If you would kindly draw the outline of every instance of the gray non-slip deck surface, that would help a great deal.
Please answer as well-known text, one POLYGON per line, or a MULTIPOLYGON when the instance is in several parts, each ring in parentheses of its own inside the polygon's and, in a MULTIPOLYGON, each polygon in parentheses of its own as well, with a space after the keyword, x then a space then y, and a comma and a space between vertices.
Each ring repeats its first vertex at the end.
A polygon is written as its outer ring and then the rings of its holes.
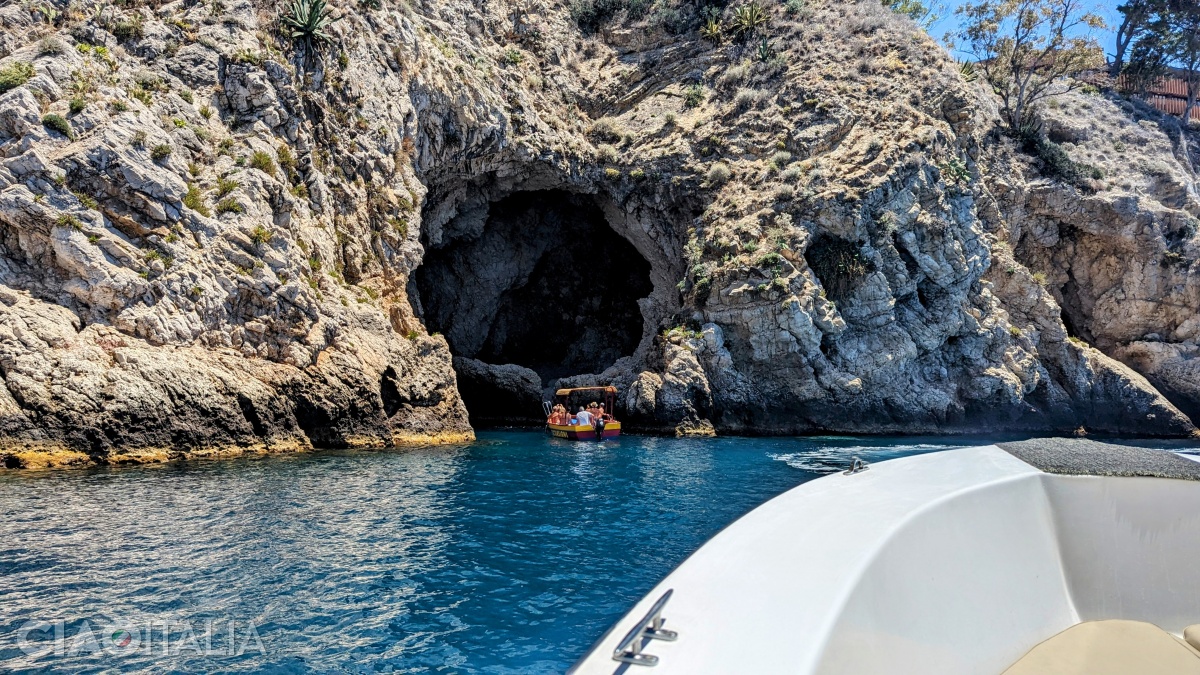
POLYGON ((1177 456, 1171 452, 1074 438, 1042 438, 1015 442, 999 443, 998 446, 1021 460, 1047 473, 1078 475, 1156 477, 1189 480, 1200 480, 1200 463, 1177 456))

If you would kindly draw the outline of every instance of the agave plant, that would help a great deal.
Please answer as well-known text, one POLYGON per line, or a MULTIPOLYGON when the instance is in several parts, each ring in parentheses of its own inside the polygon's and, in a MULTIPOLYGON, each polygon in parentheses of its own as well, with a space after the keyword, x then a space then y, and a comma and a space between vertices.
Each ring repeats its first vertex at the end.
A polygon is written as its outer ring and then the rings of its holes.
POLYGON ((280 17, 283 26, 293 40, 301 41, 310 52, 324 44, 332 42, 332 37, 324 30, 336 20, 331 16, 325 0, 293 0, 288 10, 280 17))
POLYGON ((763 62, 770 61, 775 55, 775 51, 768 41, 768 38, 763 37, 757 47, 757 55, 759 60, 763 62))
POLYGON ((709 17, 700 30, 701 37, 711 42, 715 45, 719 44, 722 40, 723 27, 719 18, 709 17))
POLYGON ((765 9, 755 0, 734 9, 733 13, 732 26, 735 33, 742 37, 751 35, 759 28, 768 23, 769 17, 765 9))
POLYGON ((975 82, 978 78, 978 76, 973 63, 967 61, 959 62, 959 70, 965 81, 970 83, 975 82))

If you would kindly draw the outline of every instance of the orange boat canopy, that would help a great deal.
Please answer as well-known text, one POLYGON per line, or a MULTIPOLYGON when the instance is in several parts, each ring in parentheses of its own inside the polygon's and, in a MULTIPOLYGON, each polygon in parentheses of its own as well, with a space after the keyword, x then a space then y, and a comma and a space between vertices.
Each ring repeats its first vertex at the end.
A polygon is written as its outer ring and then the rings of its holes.
POLYGON ((589 387, 567 388, 557 390, 555 396, 567 396, 574 392, 591 391, 603 392, 607 394, 616 394, 617 390, 616 387, 610 386, 605 387, 599 386, 589 387))

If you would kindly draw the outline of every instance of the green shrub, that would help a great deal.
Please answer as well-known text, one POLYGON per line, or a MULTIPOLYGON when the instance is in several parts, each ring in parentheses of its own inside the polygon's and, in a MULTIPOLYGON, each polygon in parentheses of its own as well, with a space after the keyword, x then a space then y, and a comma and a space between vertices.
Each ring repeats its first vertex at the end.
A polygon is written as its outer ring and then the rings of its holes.
POLYGON ((43 126, 53 131, 55 131, 69 138, 73 138, 71 127, 69 123, 65 118, 57 114, 51 113, 43 116, 42 121, 43 126))
POLYGON ((745 111, 755 107, 764 99, 765 92, 755 89, 741 89, 735 94, 734 101, 735 108, 739 111, 745 111))
POLYGON ((114 100, 109 103, 109 108, 112 112, 116 113, 120 113, 127 112, 129 108, 127 104, 123 101, 118 100, 114 100))
POLYGON ((803 172, 802 168, 798 165, 791 165, 784 169, 780 173, 780 179, 789 183, 792 183, 799 179, 803 172))
POLYGON ((276 155, 278 164, 286 173, 290 175, 295 171, 296 163, 295 158, 288 145, 282 144, 277 148, 276 155))
POLYGON ((211 118, 213 111, 210 106, 204 105, 199 110, 200 115, 206 120, 211 118))
POLYGON ((805 258, 824 288, 828 298, 835 301, 841 301, 850 296, 860 283, 874 268, 870 260, 863 256, 860 245, 836 237, 822 237, 805 251, 805 258))
POLYGON ((97 200, 88 195, 82 193, 74 192, 74 195, 86 209, 95 210, 99 207, 97 200))
POLYGON ((232 213, 240 214, 244 212, 244 208, 233 197, 226 197, 218 202, 216 208, 217 214, 232 213))
POLYGON ((732 174, 728 166, 720 162, 712 164, 707 173, 707 181, 712 185, 719 185, 724 183, 729 180, 732 174))
POLYGON ((65 48, 62 42, 53 37, 45 37, 38 44, 38 55, 58 55, 65 53, 65 48))
POLYGON ((218 198, 223 198, 239 187, 239 182, 225 178, 219 178, 217 182, 217 194, 218 198))
POLYGON ((143 148, 147 139, 147 135, 145 131, 138 130, 140 131, 135 132, 131 140, 131 146, 137 148, 143 148))
POLYGON ((618 158, 618 151, 612 144, 602 144, 597 147, 598 155, 602 162, 611 163, 616 162, 618 158))
POLYGON ((1041 160, 1044 174, 1049 177, 1059 179, 1085 191, 1093 190, 1088 179, 1098 180, 1103 177, 1102 171, 1096 167, 1071 160, 1061 146, 1044 137, 1036 127, 1026 125, 1015 132, 1016 137, 1020 140, 1024 151, 1041 160))
POLYGON ((179 96, 185 101, 190 104, 194 103, 194 95, 192 91, 185 89, 179 92, 179 96))
POLYGON ((251 167, 259 170, 273 177, 276 175, 276 166, 274 161, 270 155, 264 151, 255 151, 252 155, 249 163, 251 167))
POLYGON ((76 216, 69 214, 62 214, 57 217, 56 224, 60 227, 65 227, 77 231, 82 230, 82 223, 76 216))
POLYGON ((135 75, 134 80, 137 85, 149 91, 161 91, 165 92, 170 90, 170 88, 163 78, 152 71, 146 70, 139 70, 135 75))
POLYGON ((635 180, 642 180, 646 178, 646 174, 644 170, 640 168, 636 168, 629 173, 630 177, 635 180))
POLYGON ((259 246, 269 243, 273 236, 273 233, 260 225, 256 225, 251 231, 250 236, 252 242, 259 246))
POLYGON ((969 183, 971 179, 970 173, 965 163, 959 157, 950 157, 946 162, 938 164, 939 171, 946 182, 952 184, 957 185, 969 183))
POLYGON ((160 144, 153 147, 151 151, 151 159, 157 162, 165 159, 172 154, 172 149, 170 145, 164 144, 160 144))
POLYGON ((182 201, 185 206, 203 216, 208 217, 211 213, 203 202, 203 198, 200 190, 194 184, 189 184, 182 201))
POLYGON ((603 117, 593 122, 588 131, 589 135, 598 140, 610 143, 618 142, 621 138, 624 132, 620 125, 614 119, 607 117, 603 117))
POLYGON ((248 49, 240 49, 234 53, 231 59, 232 63, 248 64, 260 67, 265 63, 265 58, 262 53, 248 49))
POLYGON ((783 259, 781 255, 775 252, 768 252, 759 257, 755 265, 766 270, 771 270, 780 267, 782 264, 783 259))
POLYGON ((140 39, 144 34, 142 19, 141 15, 135 12, 130 19, 123 19, 115 23, 110 29, 111 33, 121 42, 133 39, 140 39))
POLYGON ((622 173, 617 169, 610 167, 605 169, 604 174, 606 179, 614 181, 620 179, 622 173))
POLYGON ((152 105, 153 99, 152 93, 148 90, 139 85, 133 87, 128 90, 130 96, 148 106, 152 105))
POLYGON ((515 66, 520 64, 523 60, 524 56, 521 51, 515 48, 509 48, 504 51, 501 57, 501 62, 507 65, 511 65, 515 66))
POLYGON ((703 85, 695 84, 690 86, 685 90, 684 97, 684 104, 686 108, 693 108, 697 107, 703 103, 706 97, 705 91, 703 85))
POLYGON ((81 97, 75 97, 70 99, 69 106, 70 114, 75 115, 83 111, 86 107, 87 103, 85 99, 81 97))
POLYGON ((35 75, 35 70, 31 63, 23 61, 16 61, 0 69, 0 94, 20 86, 24 84, 35 75))

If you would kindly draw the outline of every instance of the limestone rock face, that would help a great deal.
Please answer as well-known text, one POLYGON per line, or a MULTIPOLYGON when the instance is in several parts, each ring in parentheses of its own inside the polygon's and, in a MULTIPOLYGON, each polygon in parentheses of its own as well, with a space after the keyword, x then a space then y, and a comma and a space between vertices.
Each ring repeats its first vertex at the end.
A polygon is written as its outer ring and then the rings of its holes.
POLYGON ((1096 167, 1103 177, 1095 181, 1095 194, 1081 194, 1074 188, 1028 175, 1024 190, 1003 189, 1004 234, 1016 247, 1017 256, 1044 279, 1072 335, 1135 369, 1193 420, 1200 419, 1200 351, 1200 267, 1196 263, 1199 251, 1200 199, 1196 169, 1200 151, 1193 136, 1182 129, 1176 120, 1138 103, 1076 92, 1057 96, 1043 113, 1050 137, 1059 140, 1074 160, 1096 167), (1086 118, 1068 117, 1068 111, 1086 111, 1086 118))
POLYGON ((241 0, 67 13, 52 27, 28 4, 0 7, 0 67, 28 62, 34 75, 0 96, 0 450, 6 465, 133 461, 193 455, 464 440, 472 436, 460 390, 480 395, 502 421, 537 420, 544 392, 557 386, 615 384, 631 427, 684 434, 810 432, 1075 431, 1178 435, 1192 432, 1197 403, 1197 200, 1193 138, 1164 119, 1114 98, 1070 94, 1045 112, 1047 131, 1075 160, 1100 165, 1106 175, 1081 188, 1048 177, 1001 132, 991 94, 967 81, 931 39, 875 2, 808 2, 798 15, 772 3, 763 58, 748 44, 703 42, 686 12, 668 26, 654 15, 584 34, 564 7, 536 4, 522 11, 459 1, 340 6, 328 48, 308 54, 276 36, 277 5, 241 0), (70 135, 41 124, 46 112, 67 118, 70 135))

